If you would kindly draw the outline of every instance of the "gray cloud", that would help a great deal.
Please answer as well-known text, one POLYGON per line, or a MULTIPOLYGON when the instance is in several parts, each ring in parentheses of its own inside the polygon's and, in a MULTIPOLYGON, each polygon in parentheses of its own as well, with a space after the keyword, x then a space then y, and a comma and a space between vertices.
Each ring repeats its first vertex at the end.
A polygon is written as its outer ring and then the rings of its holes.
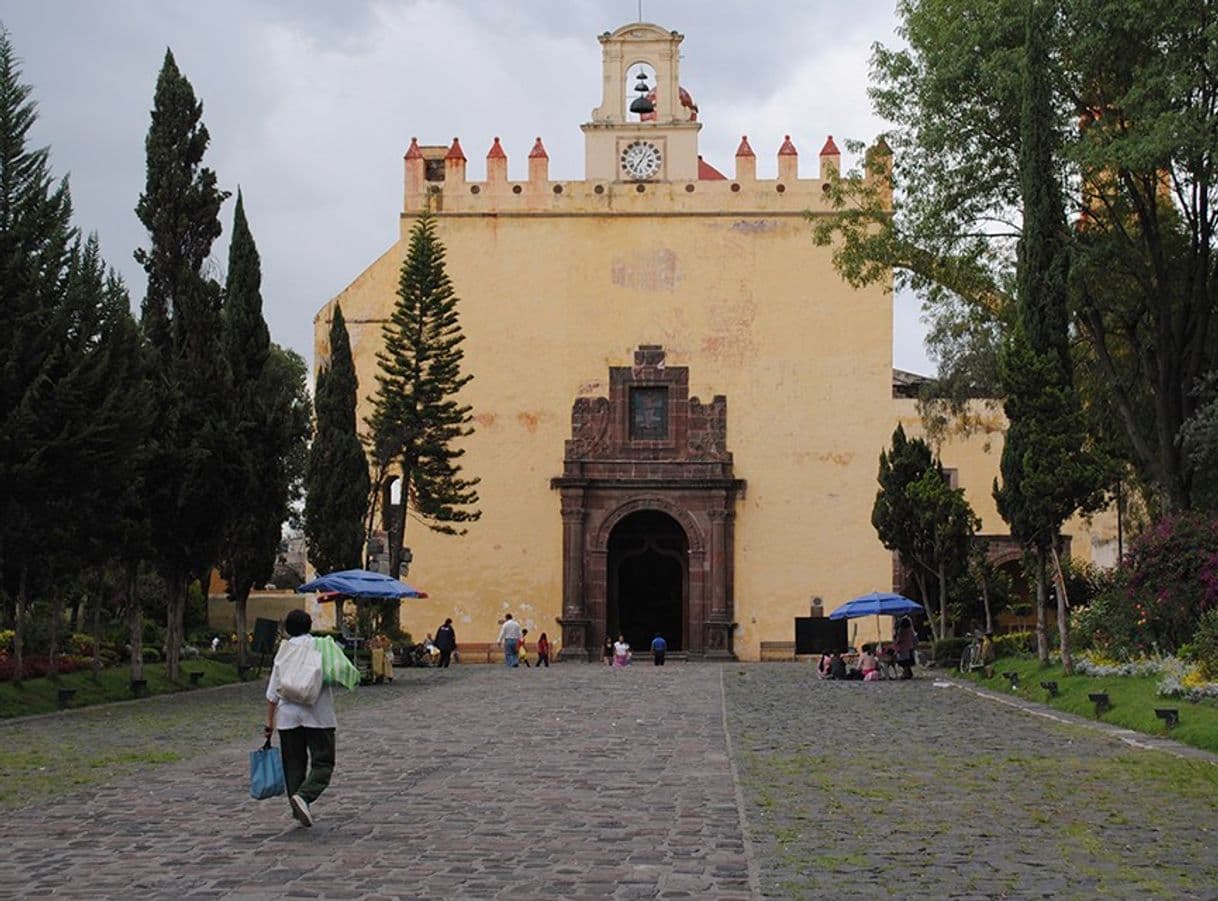
MULTIPOLYGON (((532 2, 412 0, 332 3, 327 0, 215 0, 207 4, 134 0, 0 1, 0 20, 10 32, 41 113, 33 142, 50 145, 56 173, 70 173, 78 225, 98 232, 106 258, 124 275, 138 304, 145 279, 130 255, 146 238, 133 210, 144 180, 143 142, 157 73, 167 46, 201 98, 212 141, 207 160, 226 189, 241 187, 263 262, 266 315, 275 340, 311 357, 312 314, 393 242, 401 203, 402 155, 413 134, 425 143, 445 143, 460 135, 475 178, 494 135, 502 138, 513 177, 524 176, 526 155, 535 135, 544 137, 556 178, 582 178, 583 142, 579 127, 600 100, 599 34, 636 18, 635 0, 532 2)), ((644 18, 684 33, 682 79, 701 107, 701 147, 706 159, 730 174, 740 134, 748 133, 763 176, 776 170, 774 155, 785 134, 792 134, 809 175, 825 135, 869 140, 884 127, 872 114, 865 94, 870 46, 895 41, 893 3, 864 0, 852 5, 825 2, 644 0, 644 18)), ((928 372, 915 305, 906 300, 900 305, 895 354, 898 367, 928 372)), ((226 232, 212 252, 217 269, 224 269, 231 203, 224 210, 226 232)))

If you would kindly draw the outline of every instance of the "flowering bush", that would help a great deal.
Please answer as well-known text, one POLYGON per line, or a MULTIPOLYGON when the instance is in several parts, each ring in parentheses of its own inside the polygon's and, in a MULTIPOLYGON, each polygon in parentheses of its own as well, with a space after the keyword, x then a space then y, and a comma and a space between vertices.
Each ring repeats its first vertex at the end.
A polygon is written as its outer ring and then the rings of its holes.
POLYGON ((12 650, 15 633, 13 629, 4 629, 0 631, 0 654, 11 651, 12 650))
POLYGON ((93 654, 93 640, 90 635, 82 633, 73 633, 69 638, 67 644, 67 652, 75 656, 88 657, 93 654))
POLYGON ((1105 577, 1088 606, 1074 608, 1070 615, 1072 641, 1077 650, 1094 652, 1093 656, 1098 656, 1116 660, 1127 660, 1146 653, 1152 646, 1144 610, 1131 594, 1129 572, 1122 567, 1114 570, 1105 577))
POLYGON ((1130 571, 1129 586, 1136 624, 1159 647, 1174 649, 1191 640, 1204 611, 1218 608, 1218 522, 1198 514, 1165 517, 1133 543, 1125 562, 1130 571))
MULTIPOLYGON (((47 675, 50 671, 50 659, 48 655, 32 655, 23 657, 23 678, 34 678, 47 675)), ((57 662, 57 670, 60 675, 86 668, 91 665, 91 661, 87 659, 68 656, 59 656, 57 662)), ((16 658, 8 657, 0 661, 0 682, 10 681, 14 678, 16 671, 16 658)))
POLYGON ((1095 676, 1136 676, 1159 675, 1180 662, 1174 658, 1147 657, 1131 660, 1115 660, 1087 653, 1074 660, 1075 672, 1082 675, 1095 676))
POLYGON ((1218 699, 1218 682, 1211 681, 1196 667, 1190 668, 1185 662, 1172 657, 1162 669, 1163 678, 1156 684, 1156 693, 1160 696, 1186 699, 1192 701, 1197 701, 1207 698, 1218 699))

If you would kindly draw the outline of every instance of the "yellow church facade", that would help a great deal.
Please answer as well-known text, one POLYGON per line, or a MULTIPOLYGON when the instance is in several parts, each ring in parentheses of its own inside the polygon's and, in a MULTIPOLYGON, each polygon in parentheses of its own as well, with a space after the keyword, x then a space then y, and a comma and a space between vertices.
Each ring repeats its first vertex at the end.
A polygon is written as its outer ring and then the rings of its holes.
MULTIPOLYGON (((813 597, 823 598, 825 614, 854 595, 893 587, 893 561, 870 525, 878 461, 898 421, 918 431, 912 400, 893 399, 891 286, 852 289, 835 274, 828 249, 813 246, 806 214, 827 214, 826 183, 841 161, 831 138, 811 166, 789 139, 778 150, 777 178, 758 179, 754 150, 744 138, 728 175, 698 157, 699 112, 679 82, 680 34, 641 22, 602 35, 603 99, 585 125, 585 179, 551 181, 541 138, 529 152, 527 180, 509 181, 505 149, 492 139, 482 180, 472 179, 462 145, 411 146, 404 159, 404 197, 397 241, 315 316, 316 361, 324 366, 333 304, 343 306, 360 384, 360 422, 368 414, 384 324, 391 312, 411 229, 420 213, 433 211, 457 296, 469 382, 459 399, 473 407, 475 433, 464 441, 464 474, 479 477, 481 518, 461 537, 438 535, 409 520, 404 543, 413 551, 409 578, 430 596, 402 604, 403 626, 419 637, 452 616, 461 642, 493 642, 508 611, 536 636, 545 631, 568 658, 593 658, 608 634, 625 633, 635 646, 657 631, 690 656, 759 659, 762 642, 788 642, 813 597)), ((988 492, 1001 454, 1001 428, 944 448, 945 465, 955 465, 987 532, 1003 532, 988 492)), ((1090 557, 1091 533, 1072 548, 1090 557)))

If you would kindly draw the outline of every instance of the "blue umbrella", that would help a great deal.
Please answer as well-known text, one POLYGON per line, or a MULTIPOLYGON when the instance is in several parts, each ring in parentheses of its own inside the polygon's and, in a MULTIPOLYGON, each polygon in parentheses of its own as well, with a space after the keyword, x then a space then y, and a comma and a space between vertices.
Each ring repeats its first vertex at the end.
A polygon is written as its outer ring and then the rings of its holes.
POLYGON ((852 599, 835 609, 828 617, 833 620, 853 618, 871 615, 890 615, 897 616, 907 614, 924 612, 923 606, 899 594, 874 592, 873 593, 852 599))
POLYGON ((296 591, 301 593, 312 592, 336 594, 361 599, 426 598, 427 594, 387 575, 365 570, 354 569, 327 574, 298 587, 296 591))

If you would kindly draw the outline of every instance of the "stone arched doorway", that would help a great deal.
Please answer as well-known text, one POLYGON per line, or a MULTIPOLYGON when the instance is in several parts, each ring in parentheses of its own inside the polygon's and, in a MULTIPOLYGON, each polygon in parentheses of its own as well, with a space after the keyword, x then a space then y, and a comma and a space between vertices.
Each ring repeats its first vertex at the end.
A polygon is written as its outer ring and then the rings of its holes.
POLYGON ((606 620, 608 635, 622 634, 633 649, 645 649, 656 634, 663 635, 672 651, 686 650, 688 626, 688 543, 683 529, 677 521, 661 511, 644 510, 633 513, 619 522, 610 533, 607 560, 607 601, 606 620))
POLYGON ((566 442, 563 475, 550 481, 561 492, 563 528, 563 579, 562 656, 595 660, 607 636, 626 623, 638 638, 655 625, 655 605, 645 599, 649 580, 664 585, 661 620, 679 632, 679 647, 693 656, 730 657, 733 622, 733 543, 735 502, 746 487, 732 473, 732 457, 726 448, 726 398, 717 395, 708 405, 688 396, 689 368, 666 365, 662 347, 645 345, 634 352, 634 366, 610 368, 609 397, 579 397, 572 407, 572 438, 566 442), (680 578, 679 614, 675 586, 680 578))

